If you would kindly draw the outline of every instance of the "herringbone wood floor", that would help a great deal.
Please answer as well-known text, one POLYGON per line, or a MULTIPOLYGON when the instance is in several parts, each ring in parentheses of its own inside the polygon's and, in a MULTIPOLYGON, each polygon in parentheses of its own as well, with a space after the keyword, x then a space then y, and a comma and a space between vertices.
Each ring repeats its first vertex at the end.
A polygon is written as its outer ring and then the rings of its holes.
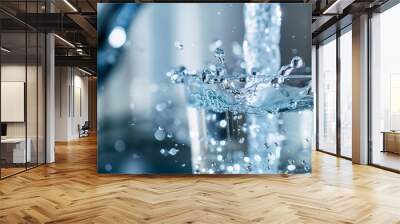
POLYGON ((324 223, 400 223, 400 175, 375 168, 366 166, 353 165, 348 161, 317 152, 313 153, 313 175, 277 176, 162 176, 100 175, 96 173, 96 139, 92 137, 80 141, 57 145, 57 163, 40 167, 10 178, 0 181, 0 223, 153 223, 324 223))

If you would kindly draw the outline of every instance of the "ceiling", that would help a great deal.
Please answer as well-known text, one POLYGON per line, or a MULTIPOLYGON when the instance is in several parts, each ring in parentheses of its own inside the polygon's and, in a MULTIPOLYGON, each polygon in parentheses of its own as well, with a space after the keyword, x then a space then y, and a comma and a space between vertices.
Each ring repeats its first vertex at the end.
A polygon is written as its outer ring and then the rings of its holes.
POLYGON ((2 33, 2 45, 12 51, 6 55, 9 60, 18 61, 24 59, 26 54, 28 59, 37 56, 36 52, 44 46, 36 44, 37 40, 32 39, 36 37, 37 33, 50 32, 57 34, 55 42, 56 65, 71 65, 71 61, 77 66, 96 74, 96 51, 97 45, 96 41, 97 13, 96 8, 97 0, 48 0, 46 5, 46 0, 0 0, 0 21, 2 33), (26 40, 25 35, 21 35, 21 31, 23 33, 28 32, 26 40))

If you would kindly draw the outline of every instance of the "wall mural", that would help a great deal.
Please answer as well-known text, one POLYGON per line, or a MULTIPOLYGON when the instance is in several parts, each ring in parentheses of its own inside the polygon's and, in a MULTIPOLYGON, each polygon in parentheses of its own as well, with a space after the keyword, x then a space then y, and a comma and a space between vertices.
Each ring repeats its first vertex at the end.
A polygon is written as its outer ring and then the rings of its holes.
POLYGON ((311 173, 311 149, 313 129, 313 92, 311 82, 311 5, 295 3, 135 3, 118 4, 100 3, 98 13, 99 39, 98 64, 98 173, 151 174, 276 174, 311 173))

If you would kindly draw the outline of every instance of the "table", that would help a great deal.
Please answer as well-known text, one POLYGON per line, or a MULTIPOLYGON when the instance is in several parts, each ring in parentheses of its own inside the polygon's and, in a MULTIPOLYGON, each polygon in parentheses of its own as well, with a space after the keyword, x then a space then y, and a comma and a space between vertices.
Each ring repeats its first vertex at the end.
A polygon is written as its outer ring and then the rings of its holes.
POLYGON ((26 138, 4 138, 6 139, 1 139, 2 150, 1 155, 2 153, 2 158, 5 158, 6 162, 11 163, 18 164, 22 163, 31 162, 31 145, 32 143, 30 138, 24 139, 26 138), (25 152, 25 146, 26 142, 28 143, 25 152))

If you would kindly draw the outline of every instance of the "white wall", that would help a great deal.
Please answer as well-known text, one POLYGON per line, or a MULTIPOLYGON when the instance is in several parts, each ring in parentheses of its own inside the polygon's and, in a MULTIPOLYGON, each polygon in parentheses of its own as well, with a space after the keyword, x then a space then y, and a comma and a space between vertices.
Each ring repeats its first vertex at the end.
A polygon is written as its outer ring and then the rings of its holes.
POLYGON ((83 125, 85 121, 88 121, 88 78, 81 72, 75 68, 69 67, 56 67, 55 100, 55 141, 67 141, 79 138, 78 125, 83 125))

